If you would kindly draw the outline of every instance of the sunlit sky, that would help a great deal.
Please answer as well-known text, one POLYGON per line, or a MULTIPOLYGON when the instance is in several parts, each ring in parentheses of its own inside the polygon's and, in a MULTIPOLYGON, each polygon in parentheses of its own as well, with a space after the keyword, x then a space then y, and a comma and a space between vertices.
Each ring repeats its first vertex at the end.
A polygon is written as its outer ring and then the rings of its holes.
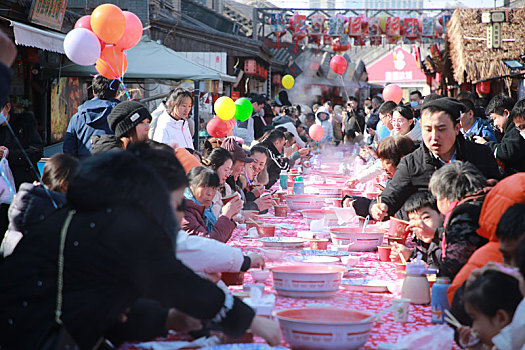
MULTIPOLYGON (((309 8, 309 0, 270 0, 270 2, 274 3, 276 6, 290 8, 309 8)), ((460 2, 469 7, 484 8, 494 7, 494 0, 478 0, 474 1, 470 0, 464 0, 460 2)), ((453 0, 434 0, 430 1, 426 0, 425 3, 425 8, 434 8, 449 7, 454 4, 458 2, 453 0)), ((496 6, 501 6, 503 2, 502 0, 496 0, 496 6)), ((358 0, 353 1, 358 4, 363 2, 358 0)), ((340 3, 342 0, 336 0, 336 3, 340 3)), ((384 1, 386 5, 390 1, 384 1)))

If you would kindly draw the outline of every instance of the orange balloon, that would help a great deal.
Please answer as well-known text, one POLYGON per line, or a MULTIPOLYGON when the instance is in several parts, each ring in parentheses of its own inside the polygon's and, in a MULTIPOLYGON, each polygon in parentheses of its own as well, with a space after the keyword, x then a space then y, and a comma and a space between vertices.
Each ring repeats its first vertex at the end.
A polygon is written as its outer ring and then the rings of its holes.
POLYGON ((126 19, 122 11, 118 6, 111 4, 104 4, 95 8, 91 15, 91 26, 93 31, 98 37, 100 39, 109 44, 115 44, 123 35, 126 29, 126 19))
POLYGON ((127 70, 128 64, 126 55, 120 50, 119 50, 113 46, 107 46, 102 52, 100 56, 95 65, 96 70, 102 75, 109 79, 117 79, 123 76, 127 70))

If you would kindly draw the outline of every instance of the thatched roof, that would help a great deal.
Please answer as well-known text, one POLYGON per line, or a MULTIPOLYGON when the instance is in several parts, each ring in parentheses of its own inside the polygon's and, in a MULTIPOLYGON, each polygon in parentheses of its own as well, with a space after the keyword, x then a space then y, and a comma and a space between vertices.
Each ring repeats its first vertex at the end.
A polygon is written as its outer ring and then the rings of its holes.
POLYGON ((481 13, 491 10, 475 9, 456 9, 448 25, 448 39, 450 46, 450 57, 453 64, 455 80, 459 83, 476 81, 503 76, 511 73, 509 69, 502 61, 508 59, 518 59, 525 51, 525 9, 519 9, 507 10, 507 22, 502 24, 502 44, 500 49, 487 49, 485 40, 487 24, 481 22, 481 13), (512 39, 512 41, 505 41, 505 39, 512 39))

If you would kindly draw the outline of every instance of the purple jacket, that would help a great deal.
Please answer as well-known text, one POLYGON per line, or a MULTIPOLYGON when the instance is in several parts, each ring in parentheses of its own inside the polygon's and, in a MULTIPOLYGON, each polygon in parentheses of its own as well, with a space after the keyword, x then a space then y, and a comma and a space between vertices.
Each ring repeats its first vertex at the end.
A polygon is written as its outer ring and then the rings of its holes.
POLYGON ((236 226, 235 223, 224 215, 219 216, 211 232, 208 232, 203 218, 203 214, 205 209, 203 206, 197 204, 190 199, 185 199, 187 208, 181 223, 181 228, 191 235, 195 235, 202 236, 218 240, 219 241, 225 243, 230 239, 232 233, 236 226))

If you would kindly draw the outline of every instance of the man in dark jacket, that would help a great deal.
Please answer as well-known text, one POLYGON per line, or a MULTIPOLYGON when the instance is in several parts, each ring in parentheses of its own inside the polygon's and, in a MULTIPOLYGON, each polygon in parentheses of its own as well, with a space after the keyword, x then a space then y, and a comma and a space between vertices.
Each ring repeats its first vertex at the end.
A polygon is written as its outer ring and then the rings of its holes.
MULTIPOLYGON (((161 178, 138 157, 123 151, 104 154, 85 161, 69 185, 67 199, 70 208, 58 209, 43 222, 35 224, 13 253, 0 264, 0 326, 0 346, 4 349, 41 349, 46 343, 51 348, 61 326, 56 321, 57 317, 80 348, 94 348, 119 321, 128 308, 141 298, 153 300, 167 308, 175 308, 204 322, 212 320, 221 326, 225 333, 235 337, 242 335, 254 318, 254 311, 239 300, 227 295, 212 283, 199 277, 175 258, 174 246, 178 227, 170 205, 169 193, 161 178), (58 260, 63 261, 63 274, 58 272, 58 260)), ((174 182, 185 187, 186 178, 177 178, 174 182)))
POLYGON ((487 179, 500 179, 501 175, 497 164, 488 147, 465 140, 460 132, 459 118, 464 106, 456 100, 451 98, 439 98, 423 105, 421 118, 423 143, 417 150, 402 159, 393 178, 387 185, 380 196, 382 203, 377 203, 374 199, 371 203, 370 213, 377 220, 381 220, 396 213, 410 196, 418 190, 426 190, 430 179, 433 173, 445 164, 457 160, 468 161, 477 167, 487 179))
POLYGON ((306 156, 310 150, 306 149, 302 149, 294 153, 288 158, 282 157, 286 140, 283 130, 274 129, 269 135, 261 144, 267 148, 269 153, 269 158, 267 162, 268 182, 265 187, 269 189, 278 181, 281 171, 288 171, 300 156, 306 156))
POLYGON ((358 133, 363 135, 364 131, 365 122, 362 110, 358 110, 358 102, 356 98, 352 96, 350 96, 345 108, 343 112, 343 117, 342 121, 345 135, 353 133, 354 135, 358 133))
POLYGON ((521 117, 525 116, 525 100, 518 101, 515 106, 512 98, 504 95, 496 95, 489 103, 486 112, 493 121, 496 128, 503 132, 503 137, 500 143, 487 140, 481 137, 475 137, 476 143, 484 144, 490 147, 496 159, 502 166, 506 174, 510 175, 519 172, 525 171, 525 139, 520 135, 520 131, 517 129, 513 120, 516 115, 521 117))
POLYGON ((25 111, 21 113, 14 113, 10 101, 6 99, 3 104, 0 104, 1 117, 0 124, 0 157, 5 155, 9 163, 15 182, 17 190, 21 183, 37 181, 38 179, 36 172, 38 161, 43 157, 43 144, 40 135, 38 134, 36 121, 32 112, 25 111), (24 153, 25 152, 29 158, 29 163, 24 153), (14 134, 9 129, 8 122, 14 134))
POLYGON ((109 80, 100 75, 98 75, 93 78, 92 86, 94 98, 86 102, 78 107, 78 111, 71 119, 69 123, 63 145, 63 152, 73 155, 80 158, 90 156, 91 154, 91 137, 94 136, 108 134, 113 134, 108 125, 107 117, 111 111, 120 101, 115 98, 118 90, 118 82, 109 80))

